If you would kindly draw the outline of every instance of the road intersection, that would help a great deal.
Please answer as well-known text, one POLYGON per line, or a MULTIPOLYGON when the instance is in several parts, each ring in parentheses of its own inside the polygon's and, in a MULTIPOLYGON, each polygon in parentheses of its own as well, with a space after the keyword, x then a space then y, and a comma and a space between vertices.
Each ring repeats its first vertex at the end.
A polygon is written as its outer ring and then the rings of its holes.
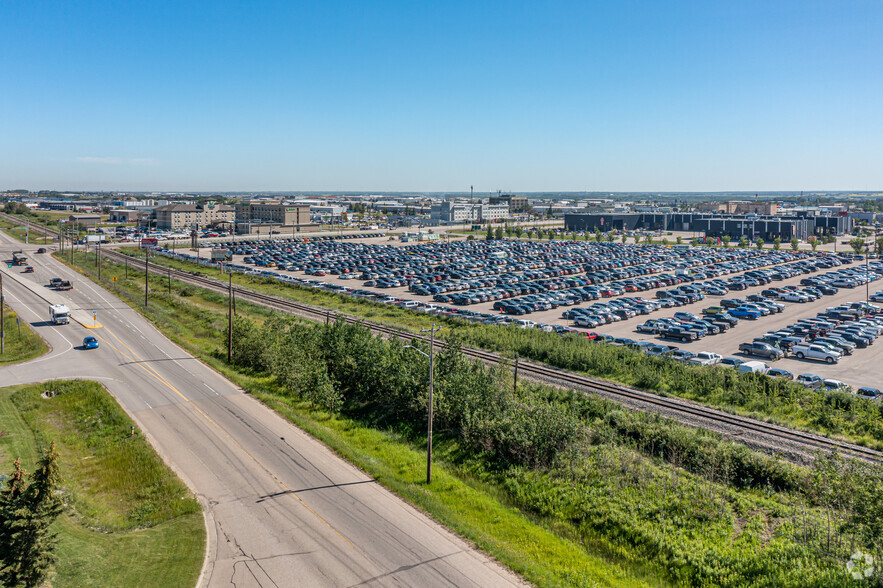
MULTIPOLYGON (((148 321, 109 292, 86 279, 48 255, 32 255, 34 273, 22 274, 20 269, 2 267, 7 302, 51 345, 50 353, 29 362, 0 368, 0 386, 78 377, 100 381, 113 394, 166 461, 196 493, 204 506, 209 540, 200 586, 266 587, 271 586, 522 586, 522 580, 383 488, 363 472, 349 464, 163 336, 148 321), (67 303, 75 320, 68 325, 56 326, 48 322, 49 301, 67 303), (45 287, 51 277, 75 280, 75 289, 64 294, 45 287), (101 343, 98 350, 79 349, 84 336, 95 335, 101 343), (92 312, 96 312, 98 328, 85 329, 93 325, 92 312)), ((5 259, 22 246, 5 235, 0 236, 0 258, 5 259)))

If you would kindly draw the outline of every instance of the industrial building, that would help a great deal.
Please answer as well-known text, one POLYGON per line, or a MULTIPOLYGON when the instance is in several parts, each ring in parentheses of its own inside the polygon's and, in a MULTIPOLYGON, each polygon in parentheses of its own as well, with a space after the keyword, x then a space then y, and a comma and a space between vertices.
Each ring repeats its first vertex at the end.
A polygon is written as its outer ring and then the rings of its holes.
POLYGON ((852 219, 841 215, 815 215, 763 216, 751 214, 740 216, 697 213, 647 213, 615 214, 565 214, 565 228, 572 231, 630 231, 643 230, 682 231, 698 233, 713 237, 728 236, 735 239, 743 237, 771 241, 777 238, 789 241, 793 236, 805 241, 811 235, 829 234, 844 234, 852 231, 852 219))

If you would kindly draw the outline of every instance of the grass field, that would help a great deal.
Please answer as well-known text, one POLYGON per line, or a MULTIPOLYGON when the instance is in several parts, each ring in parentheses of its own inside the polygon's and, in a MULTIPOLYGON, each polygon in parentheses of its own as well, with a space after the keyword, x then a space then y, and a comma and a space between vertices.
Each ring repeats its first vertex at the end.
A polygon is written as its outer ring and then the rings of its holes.
POLYGON ((194 585, 202 564, 205 546, 205 528, 199 504, 186 487, 166 466, 143 437, 127 435, 132 422, 111 396, 98 383, 82 381, 58 381, 0 389, 0 421, 4 430, 0 440, 0 466, 8 472, 15 457, 21 457, 26 470, 32 470, 40 448, 54 440, 58 449, 66 509, 55 525, 59 534, 58 559, 52 584, 55 588, 92 586, 187 587, 194 585), (55 396, 43 397, 46 390, 56 392, 55 396))
POLYGON ((47 344, 31 328, 26 321, 17 324, 18 315, 7 307, 4 312, 5 334, 4 353, 0 355, 0 366, 23 362, 39 356, 48 350, 47 344))

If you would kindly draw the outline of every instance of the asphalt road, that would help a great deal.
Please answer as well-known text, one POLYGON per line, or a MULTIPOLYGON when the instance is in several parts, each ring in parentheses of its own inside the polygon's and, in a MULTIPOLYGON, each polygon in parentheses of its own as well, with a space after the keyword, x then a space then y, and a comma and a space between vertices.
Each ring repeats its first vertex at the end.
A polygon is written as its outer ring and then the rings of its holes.
MULTIPOLYGON (((208 554, 200 585, 248 587, 293 586, 500 586, 524 584, 519 578, 377 484, 374 480, 256 401, 164 337, 140 315, 113 296, 46 255, 33 255, 30 261, 36 272, 24 275, 19 268, 2 268, 7 302, 53 347, 50 353, 33 361, 0 369, 0 384, 7 385, 76 377, 99 381, 110 390, 167 462, 196 493, 204 505, 209 536, 208 554), (75 322, 60 327, 48 324, 48 298, 54 301, 61 296, 74 309, 97 312, 99 328, 87 329, 75 322), (55 276, 74 280, 75 290, 58 294, 43 286, 55 276), (82 337, 92 334, 100 340, 99 350, 81 350, 82 337)), ((5 235, 0 236, 0 258, 5 259, 22 246, 5 235)))

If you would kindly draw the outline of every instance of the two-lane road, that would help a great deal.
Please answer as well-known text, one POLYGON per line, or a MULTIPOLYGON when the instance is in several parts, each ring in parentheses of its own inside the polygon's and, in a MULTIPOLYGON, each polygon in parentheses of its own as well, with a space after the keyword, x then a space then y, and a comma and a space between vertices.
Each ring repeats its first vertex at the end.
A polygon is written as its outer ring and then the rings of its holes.
MULTIPOLYGON (((196 492, 205 506, 209 531, 209 548, 203 586, 340 586, 373 585, 429 586, 501 586, 522 584, 516 576, 393 495, 348 463, 253 399, 160 334, 150 323, 107 291, 86 280, 47 255, 33 255, 34 274, 22 274, 18 268, 2 268, 8 301, 53 347, 51 354, 27 363, 0 369, 1 385, 74 377, 94 379, 104 384, 133 417, 164 458, 196 492), (46 323, 49 292, 44 286, 52 276, 75 279, 75 289, 65 294, 70 307, 97 312, 101 328, 87 329, 76 323, 58 327, 46 323), (99 338, 101 348, 87 351, 78 347, 88 333, 99 338)), ((8 259, 14 246, 3 236, 0 258, 8 259)))

